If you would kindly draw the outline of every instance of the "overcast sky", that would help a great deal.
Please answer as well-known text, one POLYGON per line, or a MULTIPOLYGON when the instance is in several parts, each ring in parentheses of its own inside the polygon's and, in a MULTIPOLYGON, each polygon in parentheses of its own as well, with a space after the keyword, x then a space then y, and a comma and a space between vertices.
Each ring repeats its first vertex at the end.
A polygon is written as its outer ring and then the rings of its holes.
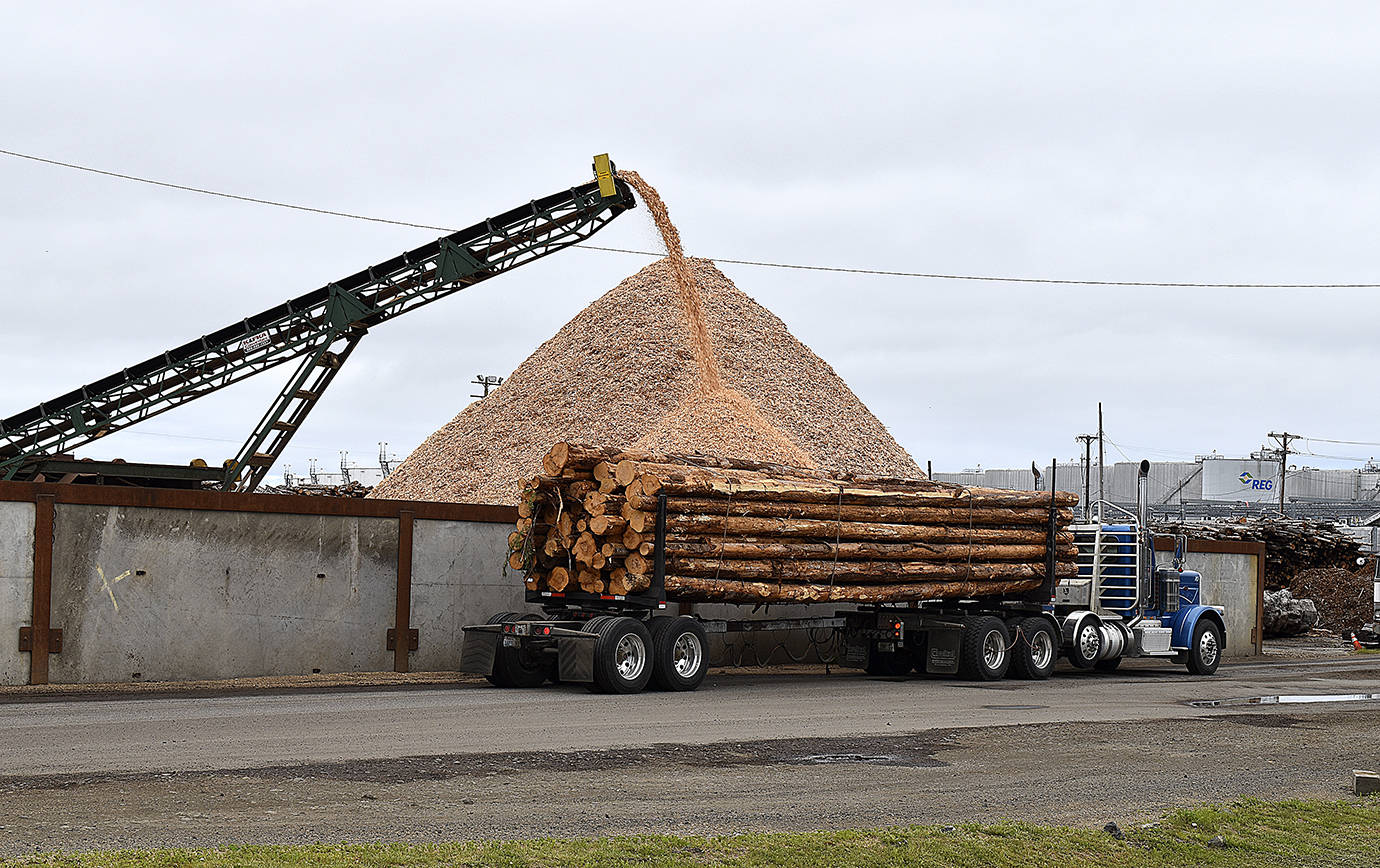
MULTIPOLYGON (((7 4, 0 70, 0 148, 209 188, 456 228, 589 178, 590 155, 606 151, 659 187, 692 255, 940 273, 1164 281, 1380 283, 1375 236, 1380 199, 1380 5, 1372 3, 1195 3, 707 3, 654 12, 660 4, 265 3, 216 5, 172 3, 7 4)), ((1341 440, 1380 441, 1375 382, 1379 290, 1080 288, 812 273, 725 265, 722 270, 828 361, 921 463, 942 471, 1070 458, 1105 402, 1108 434, 1133 458, 1248 453, 1278 429, 1341 440)), ((0 157, 0 417, 13 413, 427 241, 436 233, 229 202, 0 157)), ((404 454, 466 404, 476 373, 505 375, 581 308, 649 260, 574 249, 493 280, 371 331, 288 452, 285 463, 373 461, 380 440, 404 454)), ((268 373, 102 441, 82 455, 175 462, 231 456, 282 382, 268 373)), ((644 208, 614 221, 593 243, 647 249, 657 244, 644 208)), ((1315 452, 1366 459, 1380 447, 1313 443, 1315 452)))

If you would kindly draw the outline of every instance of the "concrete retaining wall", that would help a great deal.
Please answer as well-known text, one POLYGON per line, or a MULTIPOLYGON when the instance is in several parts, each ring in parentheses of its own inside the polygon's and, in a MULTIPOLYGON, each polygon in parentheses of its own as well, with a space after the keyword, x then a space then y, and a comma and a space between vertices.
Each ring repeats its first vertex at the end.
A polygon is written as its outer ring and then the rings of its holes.
POLYGON ((463 624, 483 623, 493 614, 504 611, 528 612, 521 575, 504 574, 511 524, 483 524, 468 522, 420 520, 415 522, 412 582, 412 623, 419 631, 419 649, 413 654, 412 667, 419 671, 443 671, 458 668, 463 624))
MULTIPOLYGON (((1251 656, 1261 653, 1260 613, 1263 575, 1262 555, 1239 551, 1194 551, 1201 541, 1194 541, 1185 557, 1185 568, 1199 572, 1201 576, 1202 602, 1209 605, 1220 605, 1226 608, 1227 646, 1225 656, 1229 658, 1251 656)), ((1157 563, 1167 563, 1166 553, 1157 553, 1157 563)))
POLYGON ((50 587, 50 629, 61 631, 61 648, 53 636, 45 670, 51 683, 91 683, 142 680, 182 680, 404 669, 450 670, 458 667, 462 624, 484 620, 495 611, 521 609, 521 580, 502 573, 515 511, 506 508, 421 503, 0 483, 0 684, 29 684, 34 653, 18 651, 18 629, 31 623, 34 587, 50 587), (36 501, 41 496, 54 497, 51 541, 51 565, 42 577, 34 575, 36 501), (407 626, 418 631, 418 648, 399 657, 387 644, 399 606, 411 613, 407 626), (403 573, 400 530, 410 528, 410 572, 403 573))
POLYGON ((32 503, 0 501, 0 684, 27 684, 29 679, 29 655, 18 651, 17 639, 20 628, 30 624, 32 609, 32 596, 35 508, 32 503))
POLYGON ((384 519, 71 505, 56 507, 53 576, 53 624, 64 630, 64 650, 50 659, 52 683, 204 679, 325 672, 385 670, 392 667, 392 654, 385 649, 384 634, 393 617, 397 553, 396 521, 384 519))

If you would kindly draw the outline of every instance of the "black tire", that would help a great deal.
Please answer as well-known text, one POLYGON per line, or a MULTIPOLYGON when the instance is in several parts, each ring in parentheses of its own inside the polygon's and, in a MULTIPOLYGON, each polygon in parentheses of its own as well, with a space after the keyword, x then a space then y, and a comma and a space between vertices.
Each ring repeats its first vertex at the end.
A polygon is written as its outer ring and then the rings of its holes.
MULTIPOLYGON (((485 678, 495 686, 505 688, 530 688, 542 685, 549 677, 549 665, 544 661, 536 661, 529 659, 519 649, 504 646, 500 644, 495 653, 493 673, 485 678)), ((501 624, 534 619, 510 612, 496 614, 488 620, 488 624, 501 624)))
POLYGON ((912 656, 905 650, 886 652, 877 650, 875 644, 869 650, 868 661, 864 670, 870 675, 884 677, 899 677, 907 675, 913 667, 914 663, 912 656))
POLYGON ((708 668, 708 644, 706 631, 695 618, 659 616, 652 618, 648 626, 651 639, 652 661, 651 685, 657 689, 671 691, 692 691, 698 688, 704 679, 708 668))
POLYGON ((1012 657, 1010 635, 1005 623, 995 616, 976 616, 964 619, 964 626, 960 649, 959 677, 969 680, 990 681, 999 680, 1005 676, 1010 666, 1012 657))
POLYGON ((1089 616, 1083 619, 1079 624, 1072 638, 1072 644, 1066 651, 1067 659, 1076 667, 1082 669, 1091 669, 1097 662, 1102 650, 1103 641, 1100 629, 1100 622, 1094 617, 1089 616))
POLYGON ((583 629, 597 634, 594 651, 594 682, 588 687, 592 692, 623 694, 634 694, 642 691, 651 679, 653 668, 653 646, 651 636, 646 626, 636 619, 619 616, 602 616, 589 621, 583 629))
POLYGON ((1017 635, 1013 640, 1009 677, 1024 680, 1046 680, 1053 673, 1058 654, 1059 640, 1054 626, 1047 618, 1031 616, 1017 622, 1017 635))
POLYGON ((1107 673, 1115 672, 1119 667, 1124 658, 1120 656, 1110 658, 1098 661, 1094 666, 1097 671, 1107 673))
POLYGON ((1195 626, 1187 654, 1187 669, 1192 675, 1207 676, 1215 673, 1220 663, 1224 646, 1221 628, 1213 621, 1207 618, 1201 618, 1195 626), (1209 646, 1207 638, 1211 637, 1209 646))

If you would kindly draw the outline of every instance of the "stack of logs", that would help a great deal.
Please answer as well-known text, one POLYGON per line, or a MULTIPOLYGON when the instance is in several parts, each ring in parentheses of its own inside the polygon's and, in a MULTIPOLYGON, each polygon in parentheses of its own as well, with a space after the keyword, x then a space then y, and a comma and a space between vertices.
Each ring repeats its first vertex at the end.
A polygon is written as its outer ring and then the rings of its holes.
POLYGON ((1046 576, 1051 507, 1056 510, 1056 574, 1074 575, 1076 550, 1067 530, 1075 495, 973 488, 927 481, 829 472, 700 455, 659 454, 560 442, 543 458, 544 473, 527 481, 520 503, 517 529, 509 537, 509 566, 526 573, 529 590, 627 595, 649 589, 654 571, 658 495, 666 494, 665 589, 667 599, 724 602, 896 602, 1018 592, 1039 588, 1046 576))
POLYGON ((1265 583, 1268 590, 1292 587, 1292 578, 1303 570, 1332 568, 1354 570, 1361 551, 1360 541, 1329 523, 1301 518, 1284 518, 1276 515, 1190 522, 1165 521, 1154 524, 1153 531, 1166 535, 1185 535, 1191 539, 1260 541, 1266 544, 1265 583))

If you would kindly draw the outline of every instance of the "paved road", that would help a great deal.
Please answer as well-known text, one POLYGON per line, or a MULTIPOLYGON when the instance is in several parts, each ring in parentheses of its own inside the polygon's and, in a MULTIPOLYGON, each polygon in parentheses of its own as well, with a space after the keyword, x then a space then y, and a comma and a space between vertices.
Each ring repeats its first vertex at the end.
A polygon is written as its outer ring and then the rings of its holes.
POLYGON ((472 685, 350 692, 89 699, 0 703, 0 856, 54 849, 395 840, 416 841, 681 832, 698 833, 995 821, 1004 818, 1094 826, 1148 821, 1174 807, 1248 796, 1339 798, 1352 768, 1380 765, 1380 702, 1195 708, 1192 700, 1243 698, 1267 694, 1380 692, 1380 660, 1355 658, 1340 663, 1236 665, 1212 679, 1189 679, 1179 670, 1155 667, 1108 675, 1071 673, 1037 684, 874 679, 850 674, 715 674, 698 694, 603 697, 568 688, 513 692, 472 685))
POLYGON ((1117 722, 1209 717, 1241 709, 1193 707, 1191 701, 1281 693, 1380 692, 1380 659, 1350 658, 1328 663, 1261 663, 1228 665, 1215 678, 1191 679, 1180 669, 1151 664, 1108 675, 1067 671, 1046 682, 1002 682, 986 685, 947 680, 867 678, 850 672, 714 674, 697 693, 599 697, 574 686, 513 692, 472 685, 342 693, 305 692, 283 695, 154 697, 0 704, 0 777, 248 769, 279 765, 387 759, 427 755, 635 748, 658 744, 700 745, 722 741, 875 736, 970 727, 1093 721, 1117 722))

